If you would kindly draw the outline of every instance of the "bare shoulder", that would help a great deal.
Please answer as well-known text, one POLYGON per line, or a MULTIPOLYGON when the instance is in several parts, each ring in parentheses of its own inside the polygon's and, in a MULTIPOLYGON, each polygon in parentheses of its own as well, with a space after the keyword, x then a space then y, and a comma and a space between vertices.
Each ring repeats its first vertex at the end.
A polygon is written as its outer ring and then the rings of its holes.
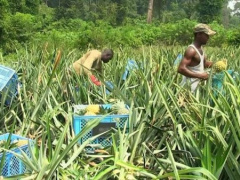
POLYGON ((196 55, 196 51, 193 47, 189 46, 185 51, 184 56, 188 58, 191 58, 195 56, 196 55))

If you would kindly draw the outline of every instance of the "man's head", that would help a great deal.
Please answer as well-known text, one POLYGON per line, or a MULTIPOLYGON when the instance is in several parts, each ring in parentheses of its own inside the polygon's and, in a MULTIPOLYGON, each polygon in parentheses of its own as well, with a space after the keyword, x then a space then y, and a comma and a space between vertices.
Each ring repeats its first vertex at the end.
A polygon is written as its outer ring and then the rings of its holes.
POLYGON ((101 60, 105 63, 107 63, 112 59, 113 55, 114 54, 112 49, 104 49, 102 52, 101 60))
POLYGON ((216 32, 212 30, 211 29, 207 24, 205 24, 199 23, 201 24, 197 24, 194 28, 194 35, 196 40, 200 42, 200 43, 204 45, 205 44, 206 44, 209 38, 209 36, 211 36, 215 34, 216 34, 216 32))

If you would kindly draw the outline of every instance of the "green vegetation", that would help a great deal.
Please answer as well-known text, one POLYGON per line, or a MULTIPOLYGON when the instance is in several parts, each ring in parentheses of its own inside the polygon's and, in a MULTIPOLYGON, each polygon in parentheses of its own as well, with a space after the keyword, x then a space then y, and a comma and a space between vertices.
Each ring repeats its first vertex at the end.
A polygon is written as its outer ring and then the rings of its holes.
MULTIPOLYGON (((13 53, 17 50, 24 49, 25 46, 33 44, 43 45, 47 43, 50 46, 75 48, 85 50, 88 48, 101 48, 106 46, 117 47, 121 46, 138 47, 144 45, 156 45, 160 44, 167 45, 177 44, 186 45, 192 41, 192 27, 198 22, 208 22, 218 33, 210 45, 215 46, 239 45, 239 14, 230 15, 232 11, 227 8, 227 3, 219 0, 204 2, 196 0, 172 1, 155 1, 153 11, 153 22, 150 24, 146 24, 147 5, 146 1, 138 0, 131 1, 118 0, 112 1, 100 0, 92 1, 88 3, 82 0, 77 0, 71 1, 67 0, 51 1, 28 1, 22 0, 17 2, 1 0, 0 5, 1 9, 5 9, 0 13, 0 35, 1 39, 0 44, 0 51, 4 56, 13 53), (206 13, 211 11, 211 14, 206 13)), ((235 7, 238 8, 238 2, 235 7)))
MULTIPOLYGON (((19 95, 9 108, 0 103, 0 121, 1 133, 11 132, 36 140, 35 146, 29 147, 32 158, 28 158, 24 153, 17 156, 23 160, 28 170, 27 174, 5 179, 78 179, 83 180, 92 179, 96 180, 101 179, 120 180, 147 179, 240 179, 240 164, 239 160, 240 144, 239 140, 240 132, 239 102, 240 96, 238 75, 234 79, 225 71, 224 91, 220 92, 212 88, 212 74, 206 85, 194 95, 179 86, 181 79, 174 66, 174 61, 179 53, 183 53, 186 46, 193 41, 192 27, 204 18, 217 33, 205 48, 208 59, 215 62, 221 59, 228 59, 228 68, 239 73, 239 63, 240 51, 238 47, 240 42, 239 13, 230 16, 231 11, 226 6, 227 1, 214 0, 206 2, 195 0, 164 0, 154 1, 153 20, 151 24, 146 24, 146 16, 149 2, 141 0, 94 0, 90 1, 80 0, 48 0, 44 1, 30 0, 0 0, 0 64, 6 65, 16 70, 22 85, 19 89, 19 95), (100 135, 93 136, 81 144, 77 143, 88 131, 97 126, 100 120, 96 119, 87 124, 79 134, 75 135, 73 129, 73 104, 104 104, 111 103, 114 98, 123 101, 130 107, 130 126, 127 133, 114 128, 111 134, 113 145, 90 155, 86 151, 86 146, 100 135), (73 73, 69 74, 69 68, 72 62, 78 59, 87 49, 110 47, 114 49, 115 54, 113 60, 105 66, 103 86, 99 87, 94 86, 84 77, 79 77, 73 73), (125 83, 122 78, 128 59, 134 59, 142 67, 130 73, 125 83), (109 95, 105 91, 106 81, 111 81, 115 87, 109 95)), ((0 147, 0 152, 11 149, 9 142, 0 147)))
MULTIPOLYGON (((124 48, 118 51, 111 63, 107 64, 106 76, 105 80, 113 81, 115 88, 108 96, 102 88, 91 86, 87 79, 80 79, 74 76, 69 76, 67 68, 79 55, 78 51, 66 50, 62 51, 61 58, 56 67, 54 61, 59 54, 44 47, 32 47, 17 53, 18 60, 14 65, 15 69, 21 71, 20 78, 23 85, 19 90, 21 94, 11 107, 1 107, 1 119, 2 133, 9 132, 14 125, 13 132, 32 137, 39 141, 39 145, 31 149, 35 158, 29 159, 23 156, 22 158, 32 173, 24 175, 33 179, 51 179, 56 176, 61 179, 144 179, 164 179, 169 176, 178 179, 237 179, 240 175, 238 170, 239 164, 239 110, 238 106, 239 92, 239 79, 233 80, 230 76, 226 76, 226 81, 224 86, 225 94, 220 94, 216 97, 211 88, 211 80, 203 87, 204 91, 194 96, 179 86, 180 77, 173 69, 173 62, 178 53, 183 51, 183 47, 144 47, 134 51, 130 48, 124 48), (98 137, 94 136, 83 144, 79 145, 77 141, 90 129, 98 124, 99 120, 95 120, 88 124, 80 134, 74 137, 72 127, 72 100, 77 104, 100 103, 109 103, 111 98, 124 100, 131 108, 129 134, 117 130, 112 133, 113 146, 108 148, 93 155, 86 154, 84 147, 92 140, 98 137), (121 84, 121 76, 125 69, 126 62, 128 58, 134 59, 138 62, 143 64, 143 69, 139 69, 132 72, 125 83, 121 84), (64 94, 63 80, 68 82, 68 93, 64 94), (75 91, 74 85, 79 85, 80 91, 75 91), (154 74, 156 65, 158 63, 158 70, 154 74)), ((227 47, 225 48, 206 48, 210 59, 214 61, 224 58, 229 58, 229 68, 238 71, 238 61, 233 61, 239 57, 240 48, 227 47)))

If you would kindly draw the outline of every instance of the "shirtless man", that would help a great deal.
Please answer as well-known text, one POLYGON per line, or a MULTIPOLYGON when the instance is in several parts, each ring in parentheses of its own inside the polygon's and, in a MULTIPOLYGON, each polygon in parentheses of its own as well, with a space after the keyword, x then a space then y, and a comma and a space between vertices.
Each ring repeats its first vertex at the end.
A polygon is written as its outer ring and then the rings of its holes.
POLYGON ((206 58, 202 48, 202 46, 206 44, 209 39, 209 36, 213 36, 216 32, 212 30, 211 30, 209 26, 205 24, 197 24, 194 28, 194 42, 190 45, 189 45, 184 54, 184 56, 178 67, 178 73, 184 75, 183 79, 181 83, 182 86, 186 84, 186 83, 190 83, 191 87, 191 91, 194 92, 196 89, 198 85, 201 80, 207 80, 209 76, 207 72, 204 71, 204 68, 208 68, 212 67, 212 62, 206 60, 206 58))
POLYGON ((93 75, 93 71, 95 71, 99 73, 99 75, 102 75, 102 62, 105 63, 107 63, 112 59, 113 55, 113 51, 110 49, 105 49, 101 52, 97 50, 93 50, 89 51, 86 53, 78 60, 73 63, 73 68, 78 75, 82 75, 84 74, 89 76, 91 80, 95 85, 100 86, 101 84, 101 82, 93 75))

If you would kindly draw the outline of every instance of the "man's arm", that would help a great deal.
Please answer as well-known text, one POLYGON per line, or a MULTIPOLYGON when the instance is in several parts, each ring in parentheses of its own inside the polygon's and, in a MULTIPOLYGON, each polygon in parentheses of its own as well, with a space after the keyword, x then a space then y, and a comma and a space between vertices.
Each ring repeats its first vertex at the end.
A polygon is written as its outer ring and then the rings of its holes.
POLYGON ((100 76, 102 76, 103 69, 102 68, 102 63, 100 59, 99 59, 95 61, 94 62, 92 66, 92 69, 100 76))
POLYGON ((205 80, 208 79, 208 74, 206 72, 202 73, 197 73, 193 72, 186 67, 189 66, 191 64, 192 60, 196 54, 196 51, 194 49, 190 48, 189 48, 185 51, 184 56, 182 60, 179 65, 178 69, 178 73, 179 73, 187 77, 193 78, 197 78, 205 80))

